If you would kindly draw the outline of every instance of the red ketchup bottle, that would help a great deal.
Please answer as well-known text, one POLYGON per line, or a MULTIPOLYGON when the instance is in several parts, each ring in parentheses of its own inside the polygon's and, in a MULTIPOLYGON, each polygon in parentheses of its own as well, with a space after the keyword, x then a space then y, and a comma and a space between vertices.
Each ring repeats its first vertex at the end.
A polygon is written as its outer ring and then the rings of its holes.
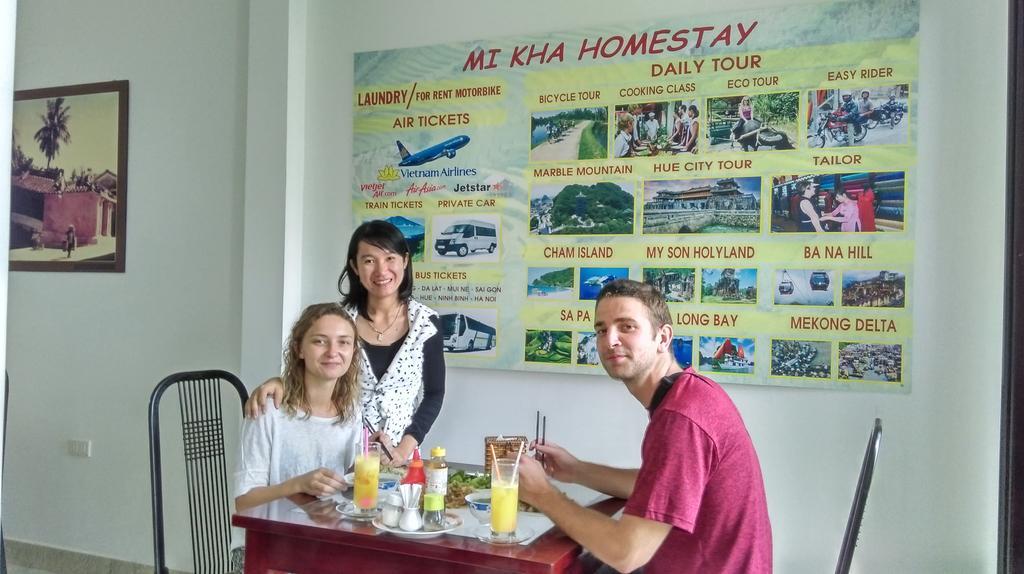
POLYGON ((401 481, 401 484, 418 484, 425 485, 426 479, 424 470, 424 466, 418 447, 414 451, 413 458, 409 465, 407 472, 401 481))

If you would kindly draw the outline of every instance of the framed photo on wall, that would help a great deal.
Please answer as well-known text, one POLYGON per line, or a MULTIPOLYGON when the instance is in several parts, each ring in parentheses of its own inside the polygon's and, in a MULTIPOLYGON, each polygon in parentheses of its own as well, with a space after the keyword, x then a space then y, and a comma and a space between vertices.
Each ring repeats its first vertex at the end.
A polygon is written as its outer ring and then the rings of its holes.
POLYGON ((17 91, 14 98, 11 170, 11 203, 9 269, 13 271, 73 271, 124 272, 127 186, 128 81, 107 82, 17 91))

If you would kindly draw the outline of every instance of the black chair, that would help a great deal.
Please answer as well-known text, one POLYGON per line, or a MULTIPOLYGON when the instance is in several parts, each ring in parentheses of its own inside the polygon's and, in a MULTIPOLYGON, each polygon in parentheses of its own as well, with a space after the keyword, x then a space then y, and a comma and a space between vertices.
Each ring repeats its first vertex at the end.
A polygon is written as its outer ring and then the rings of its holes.
POLYGON ((240 409, 248 398, 246 389, 237 377, 225 371, 211 370, 176 373, 162 380, 153 391, 149 405, 150 460, 151 471, 155 573, 167 574, 163 517, 163 497, 161 463, 159 410, 161 397, 168 388, 177 386, 181 418, 185 469, 194 572, 198 574, 213 573, 222 574, 230 570, 231 508, 232 501, 228 483, 225 457, 221 393, 224 385, 231 385, 238 394, 240 409))
POLYGON ((852 558, 859 534, 874 468, 880 444, 882 429, 881 419, 876 418, 868 443, 862 464, 853 502, 847 524, 836 569, 836 574, 848 574, 851 566, 852 558))

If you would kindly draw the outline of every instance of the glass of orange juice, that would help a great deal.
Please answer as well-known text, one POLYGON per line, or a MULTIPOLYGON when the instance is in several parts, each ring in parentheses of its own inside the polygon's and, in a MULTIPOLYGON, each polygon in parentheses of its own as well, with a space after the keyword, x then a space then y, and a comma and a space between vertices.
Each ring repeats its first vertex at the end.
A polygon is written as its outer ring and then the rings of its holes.
POLYGON ((491 538, 496 542, 510 542, 515 538, 518 510, 518 469, 515 459, 497 459, 492 469, 491 480, 491 513, 490 520, 491 538))
POLYGON ((370 443, 367 451, 357 454, 355 462, 355 488, 353 498, 355 504, 358 509, 365 512, 375 510, 377 506, 378 491, 380 468, 380 443, 370 443))

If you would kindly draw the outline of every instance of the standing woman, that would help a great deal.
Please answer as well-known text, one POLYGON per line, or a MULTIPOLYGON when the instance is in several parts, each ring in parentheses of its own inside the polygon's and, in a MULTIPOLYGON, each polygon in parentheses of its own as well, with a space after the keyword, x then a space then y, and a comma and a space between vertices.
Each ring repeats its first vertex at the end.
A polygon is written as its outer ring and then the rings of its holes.
MULTIPOLYGON (((408 246, 400 231, 388 222, 377 220, 361 224, 353 233, 349 243, 346 266, 337 280, 343 306, 355 322, 361 348, 358 355, 363 416, 375 429, 381 431, 379 439, 391 452, 394 465, 406 462, 431 428, 441 409, 445 390, 445 368, 441 330, 438 316, 434 311, 412 298, 413 274, 408 246)), ((255 391, 246 406, 248 417, 258 416, 268 394, 277 405, 283 392, 279 379, 271 379, 255 391)))
POLYGON ((821 213, 816 203, 813 199, 817 191, 817 184, 812 179, 799 181, 796 185, 796 189, 800 197, 799 202, 800 218, 798 227, 798 231, 803 232, 821 232, 825 231, 821 224, 821 213))

